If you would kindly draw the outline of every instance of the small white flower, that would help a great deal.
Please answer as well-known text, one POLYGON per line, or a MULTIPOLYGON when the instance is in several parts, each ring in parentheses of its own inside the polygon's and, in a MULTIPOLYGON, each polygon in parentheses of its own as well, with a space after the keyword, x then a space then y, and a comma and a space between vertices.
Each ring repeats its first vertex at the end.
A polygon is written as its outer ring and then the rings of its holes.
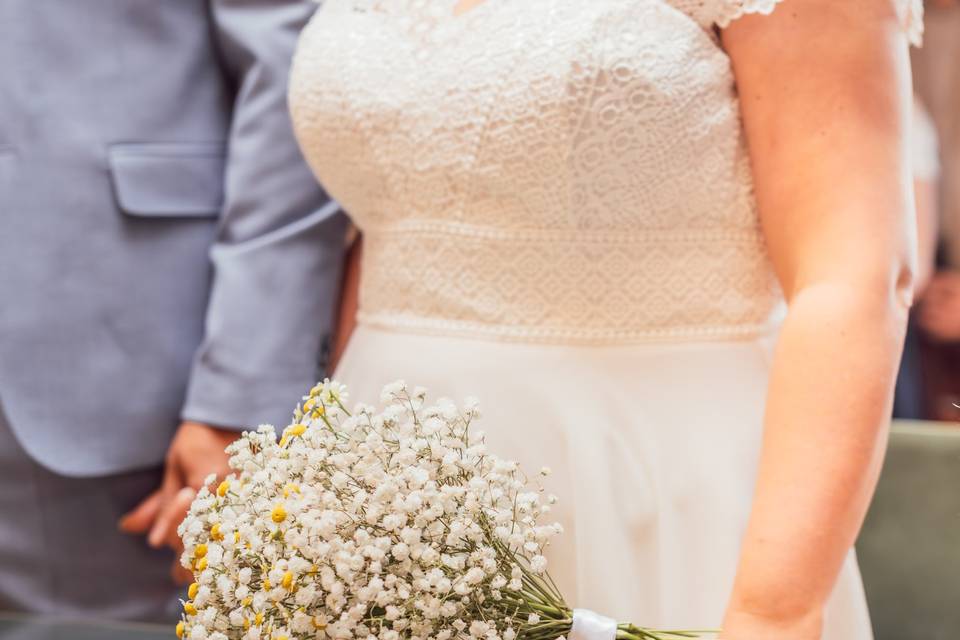
POLYGON ((546 570, 547 564, 547 559, 542 555, 536 555, 531 559, 530 564, 532 571, 538 574, 542 574, 546 570))

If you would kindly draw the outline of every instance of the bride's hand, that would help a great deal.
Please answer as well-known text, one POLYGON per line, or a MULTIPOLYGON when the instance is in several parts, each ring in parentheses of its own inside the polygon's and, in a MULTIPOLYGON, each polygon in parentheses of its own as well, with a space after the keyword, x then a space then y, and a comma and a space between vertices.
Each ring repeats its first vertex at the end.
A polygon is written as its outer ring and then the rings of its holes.
POLYGON ((822 634, 822 615, 818 612, 807 616, 784 618, 768 616, 745 610, 729 609, 726 614, 719 640, 821 640, 822 634))

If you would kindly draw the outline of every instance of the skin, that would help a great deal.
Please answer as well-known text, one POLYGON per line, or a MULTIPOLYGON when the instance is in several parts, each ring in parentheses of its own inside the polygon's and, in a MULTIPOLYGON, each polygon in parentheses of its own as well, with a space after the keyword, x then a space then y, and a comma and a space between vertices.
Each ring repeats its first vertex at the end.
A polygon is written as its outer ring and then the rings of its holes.
POLYGON ((937 273, 932 278, 925 292, 919 311, 919 323, 929 337, 941 342, 950 343, 960 341, 960 271, 946 270, 937 273))
POLYGON ((770 16, 749 16, 735 22, 721 36, 733 63, 753 166, 761 221, 772 261, 790 307, 773 360, 766 409, 764 439, 754 502, 722 637, 726 640, 818 640, 821 635, 823 610, 849 548, 854 542, 873 491, 882 460, 892 392, 911 296, 917 243, 907 141, 911 109, 910 72, 905 38, 891 0, 789 0, 770 16))
POLYGON ((155 548, 167 546, 173 549, 178 557, 171 568, 171 574, 177 583, 186 584, 192 580, 192 575, 179 565, 179 556, 184 549, 176 530, 185 517, 198 489, 202 486, 204 480, 211 472, 221 478, 229 473, 228 458, 224 448, 238 438, 238 432, 195 422, 185 421, 179 427, 167 452, 162 486, 121 519, 119 526, 122 531, 136 535, 146 535, 148 544, 155 548))

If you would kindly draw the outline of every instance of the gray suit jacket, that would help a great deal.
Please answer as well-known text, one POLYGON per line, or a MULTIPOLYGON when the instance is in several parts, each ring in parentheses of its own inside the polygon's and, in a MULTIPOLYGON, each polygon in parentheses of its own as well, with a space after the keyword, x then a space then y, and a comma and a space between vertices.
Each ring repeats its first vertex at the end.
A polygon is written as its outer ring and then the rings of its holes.
POLYGON ((286 424, 294 403, 321 373, 323 341, 331 326, 337 293, 345 220, 302 163, 286 110, 286 78, 297 35, 316 5, 308 0, 0 0, 0 405, 25 449, 46 467, 65 475, 102 475, 161 463, 173 430, 181 417, 236 428, 271 422, 286 424))

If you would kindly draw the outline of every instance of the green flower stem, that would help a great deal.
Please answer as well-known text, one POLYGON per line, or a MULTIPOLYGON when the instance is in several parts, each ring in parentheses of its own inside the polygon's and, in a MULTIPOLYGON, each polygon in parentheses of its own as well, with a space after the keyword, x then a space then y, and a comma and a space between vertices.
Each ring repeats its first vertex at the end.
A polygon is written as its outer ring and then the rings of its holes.
POLYGON ((641 627, 628 623, 618 625, 616 636, 617 640, 667 640, 673 638, 702 638, 715 635, 719 632, 715 630, 657 630, 641 627))

